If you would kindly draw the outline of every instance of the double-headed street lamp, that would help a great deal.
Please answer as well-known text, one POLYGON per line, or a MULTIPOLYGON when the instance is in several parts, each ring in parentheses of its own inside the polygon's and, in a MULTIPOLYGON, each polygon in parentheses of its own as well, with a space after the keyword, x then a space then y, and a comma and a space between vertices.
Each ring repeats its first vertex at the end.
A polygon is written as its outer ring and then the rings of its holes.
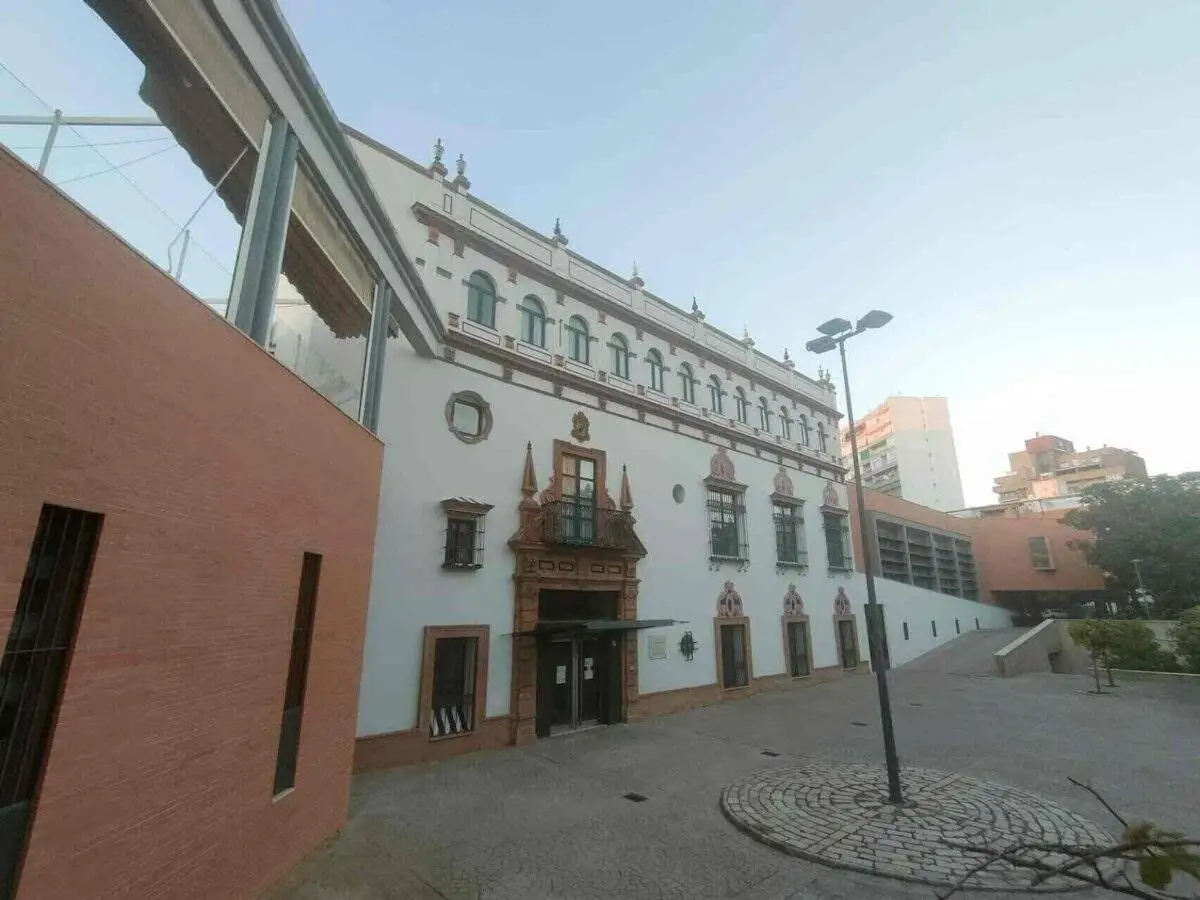
POLYGON ((869 329, 878 329, 892 320, 891 313, 872 309, 854 325, 842 318, 831 319, 817 328, 823 335, 808 342, 805 349, 818 354, 837 348, 840 353, 851 442, 861 544, 863 548, 868 602, 867 607, 868 640, 870 656, 877 682, 888 782, 889 802, 896 804, 903 802, 898 758, 892 721, 884 649, 885 639, 882 610, 877 601, 873 569, 871 564, 864 497, 846 357, 845 342, 869 329))

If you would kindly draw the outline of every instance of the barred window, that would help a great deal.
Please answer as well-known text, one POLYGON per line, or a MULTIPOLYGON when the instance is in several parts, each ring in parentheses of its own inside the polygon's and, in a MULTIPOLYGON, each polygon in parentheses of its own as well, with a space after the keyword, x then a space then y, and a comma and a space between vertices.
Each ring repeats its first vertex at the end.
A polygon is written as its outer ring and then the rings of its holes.
POLYGON ((475 704, 474 700, 475 674, 478 640, 474 637, 450 637, 436 639, 434 654, 433 681, 430 715, 430 737, 439 737, 468 733, 475 727, 475 704))
POLYGON ((826 540, 827 558, 829 568, 839 570, 849 570, 852 565, 848 519, 847 515, 829 512, 824 512, 823 517, 823 528, 826 540))
POLYGON ((444 546, 443 569, 479 569, 483 564, 486 514, 493 506, 475 500, 459 497, 441 501, 447 516, 444 546))
POLYGON ((748 552, 744 524, 744 494, 740 491, 709 486, 707 496, 707 505, 710 535, 710 556, 734 559, 748 559, 748 552))
POLYGON ((777 562, 781 564, 800 565, 807 565, 807 554, 803 534, 803 522, 802 507, 798 504, 776 502, 772 505, 777 552, 777 562))

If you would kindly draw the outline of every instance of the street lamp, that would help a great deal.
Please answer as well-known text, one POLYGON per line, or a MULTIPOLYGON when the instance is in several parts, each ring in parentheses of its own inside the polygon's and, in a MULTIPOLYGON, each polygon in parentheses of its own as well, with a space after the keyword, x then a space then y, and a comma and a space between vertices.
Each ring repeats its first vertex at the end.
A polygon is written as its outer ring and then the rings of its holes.
POLYGON ((822 336, 809 341, 805 346, 809 351, 820 354, 837 348, 840 353, 849 426, 861 543, 863 548, 868 602, 867 607, 869 650, 877 682, 888 782, 889 802, 899 804, 903 802, 898 759, 893 728, 886 669, 883 651, 884 641, 882 611, 877 599, 873 569, 871 565, 864 494, 862 482, 846 357, 845 342, 867 330, 881 328, 893 319, 890 313, 872 309, 853 326, 846 319, 834 318, 817 327, 822 336))

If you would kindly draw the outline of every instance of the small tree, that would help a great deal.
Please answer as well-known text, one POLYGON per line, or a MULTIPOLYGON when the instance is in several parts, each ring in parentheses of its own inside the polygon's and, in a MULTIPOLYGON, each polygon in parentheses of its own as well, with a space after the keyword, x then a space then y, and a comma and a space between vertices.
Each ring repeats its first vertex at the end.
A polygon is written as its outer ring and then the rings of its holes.
POLYGON ((1102 663, 1106 669, 1110 686, 1115 686, 1112 676, 1109 658, 1114 642, 1115 635, 1114 622, 1092 618, 1070 623, 1068 627, 1069 635, 1077 644, 1090 652, 1096 688, 1095 693, 1103 693, 1100 682, 1099 667, 1102 663))
POLYGON ((1177 655, 1183 659, 1188 670, 1194 673, 1200 674, 1200 606, 1195 606, 1182 613, 1178 622, 1171 630, 1169 635, 1174 645, 1177 655))

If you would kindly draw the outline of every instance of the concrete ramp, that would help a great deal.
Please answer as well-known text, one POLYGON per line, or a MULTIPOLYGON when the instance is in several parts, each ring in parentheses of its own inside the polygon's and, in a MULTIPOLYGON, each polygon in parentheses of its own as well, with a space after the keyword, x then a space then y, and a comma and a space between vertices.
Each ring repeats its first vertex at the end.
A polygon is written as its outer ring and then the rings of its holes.
POLYGON ((1005 647, 1026 632, 1026 628, 1006 628, 968 632, 899 667, 905 672, 932 672, 961 675, 992 675, 996 673, 995 652, 1005 647))

